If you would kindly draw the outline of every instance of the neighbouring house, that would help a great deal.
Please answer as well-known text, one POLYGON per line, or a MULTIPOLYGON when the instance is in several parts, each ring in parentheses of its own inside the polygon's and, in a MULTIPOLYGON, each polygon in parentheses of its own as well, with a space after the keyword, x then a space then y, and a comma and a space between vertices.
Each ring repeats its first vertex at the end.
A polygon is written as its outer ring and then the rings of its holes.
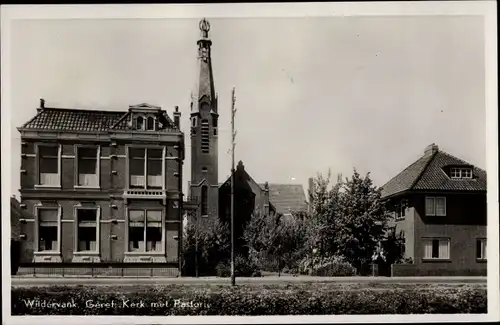
POLYGON ((440 150, 437 145, 433 144, 425 149, 424 155, 382 186, 382 197, 387 203, 393 218, 393 224, 396 234, 401 234, 404 238, 404 256, 412 260, 412 264, 394 264, 392 272, 394 276, 415 276, 419 275, 438 276, 486 275, 486 232, 487 209, 486 198, 487 183, 485 171, 459 158, 440 150))
POLYGON ((32 214, 31 218, 21 218, 21 267, 39 267, 44 270, 69 266, 64 272, 79 272, 78 268, 113 266, 122 268, 122 274, 127 276, 127 269, 146 264, 150 267, 161 267, 162 275, 179 275, 180 263, 182 200, 182 164, 184 157, 184 136, 180 129, 180 113, 176 107, 172 120, 164 109, 146 104, 134 105, 123 111, 109 111, 57 108, 46 107, 42 99, 37 114, 18 129, 21 134, 21 208, 32 214))
POLYGON ((10 213, 11 236, 10 245, 11 274, 15 275, 17 272, 20 260, 20 245, 21 237, 20 224, 20 220, 27 217, 27 212, 21 209, 20 203, 15 196, 12 196, 10 201, 11 215, 10 213))

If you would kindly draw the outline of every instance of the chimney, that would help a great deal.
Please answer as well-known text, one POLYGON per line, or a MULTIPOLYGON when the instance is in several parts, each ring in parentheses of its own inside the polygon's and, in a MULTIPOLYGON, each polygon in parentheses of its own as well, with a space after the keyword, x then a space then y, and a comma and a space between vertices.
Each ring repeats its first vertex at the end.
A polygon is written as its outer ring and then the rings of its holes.
POLYGON ((179 111, 179 107, 177 106, 175 106, 175 110, 173 114, 174 118, 174 124, 176 128, 180 129, 180 121, 181 113, 179 111))
POLYGON ((424 155, 431 155, 439 151, 439 146, 433 143, 426 147, 426 148, 424 152, 424 155))
POLYGON ((308 198, 314 190, 314 180, 312 177, 308 179, 308 198))
POLYGON ((42 111, 45 107, 45 101, 42 97, 42 99, 40 99, 40 105, 38 109, 37 107, 37 111, 38 113, 42 111))

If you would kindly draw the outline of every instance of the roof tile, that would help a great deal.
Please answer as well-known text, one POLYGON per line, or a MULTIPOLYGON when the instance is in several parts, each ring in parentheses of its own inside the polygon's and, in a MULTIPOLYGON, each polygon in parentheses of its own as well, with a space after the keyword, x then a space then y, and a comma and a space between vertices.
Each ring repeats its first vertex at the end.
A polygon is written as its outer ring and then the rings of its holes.
POLYGON ((457 191, 486 191, 486 172, 479 168, 473 166, 473 173, 474 177, 471 179, 451 179, 445 172, 443 168, 447 166, 472 166, 468 162, 453 156, 443 151, 438 150, 433 153, 427 153, 397 175, 384 185, 382 187, 382 197, 387 197, 409 190, 457 191))

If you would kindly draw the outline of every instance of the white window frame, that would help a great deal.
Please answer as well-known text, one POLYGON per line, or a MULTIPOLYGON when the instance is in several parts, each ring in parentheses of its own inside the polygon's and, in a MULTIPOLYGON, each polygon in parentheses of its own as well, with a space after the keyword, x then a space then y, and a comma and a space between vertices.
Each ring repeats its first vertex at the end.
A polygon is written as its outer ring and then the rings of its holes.
POLYGON ((35 146, 36 161, 35 165, 36 173, 36 181, 35 188, 61 188, 61 174, 62 152, 62 148, 61 144, 43 143, 36 143, 35 146), (40 184, 40 157, 41 159, 40 150, 41 147, 58 147, 58 157, 57 161, 58 167, 58 181, 56 185, 50 184, 45 185, 40 184))
POLYGON ((147 119, 146 117, 142 115, 139 115, 135 117, 136 121, 135 124, 136 128, 134 129, 138 130, 143 131, 146 129, 147 119), (142 119, 143 123, 141 128, 138 127, 138 124, 139 118, 142 119))
POLYGON ((61 255, 61 240, 62 220, 61 222, 62 214, 62 207, 58 204, 54 205, 50 205, 36 204, 34 207, 35 224, 34 235, 34 255, 61 255), (57 210, 57 249, 52 251, 46 250, 40 251, 39 242, 40 235, 39 233, 40 225, 39 210, 57 210))
POLYGON ((81 188, 82 189, 88 188, 95 189, 99 189, 100 187, 101 165, 100 167, 101 153, 101 146, 99 145, 75 145, 75 179, 74 188, 77 189, 81 188), (79 150, 82 148, 88 148, 97 149, 96 159, 97 179, 97 186, 91 186, 79 185, 79 150))
POLYGON ((397 205, 396 214, 396 218, 395 216, 396 221, 404 220, 406 217, 406 209, 407 209, 405 200, 401 200, 397 205))
POLYGON ((450 171, 450 178, 455 179, 471 179, 473 174, 473 172, 472 168, 468 167, 452 167, 450 171), (470 175, 464 175, 468 173, 470 175))
POLYGON ((74 240, 73 255, 81 255, 85 256, 98 255, 100 254, 100 224, 101 210, 100 206, 84 206, 80 204, 74 206, 74 212, 73 210, 74 220, 74 240), (79 239, 78 236, 79 225, 78 212, 80 210, 96 210, 96 251, 80 251, 78 248, 79 239))
POLYGON ((126 255, 137 255, 141 256, 162 255, 166 255, 166 248, 165 250, 166 242, 166 230, 165 213, 165 209, 160 207, 153 207, 149 208, 139 207, 126 207, 126 220, 125 243, 125 249, 124 251, 126 255), (129 237, 130 225, 129 212, 132 210, 140 210, 144 211, 144 218, 145 216, 144 225, 144 251, 129 251, 129 237), (161 251, 146 251, 147 241, 147 211, 161 211, 161 224, 162 230, 161 251))
POLYGON ((146 119, 145 130, 150 131, 156 131, 156 123, 157 125, 156 117, 150 116, 146 117, 146 119), (153 121, 153 128, 151 129, 148 128, 148 123, 151 118, 153 121))
POLYGON ((426 196, 424 205, 425 213, 426 216, 446 216, 447 214, 447 210, 446 197, 436 197, 426 196), (438 200, 444 200, 444 213, 442 214, 437 214, 436 201, 436 200, 440 199, 438 200), (432 213, 428 213, 427 204, 428 204, 428 200, 433 200, 434 208, 432 213))
POLYGON ((148 149, 154 149, 158 150, 160 148, 157 146, 137 146, 131 145, 126 147, 126 188, 131 190, 130 177, 130 149, 145 149, 144 164, 144 175, 145 177, 144 188, 139 188, 135 187, 132 189, 143 190, 166 190, 166 166, 165 162, 166 158, 166 146, 162 146, 162 155, 161 159, 162 163, 162 185, 161 189, 148 189, 148 184, 147 180, 148 172, 147 167, 148 159, 148 149))
POLYGON ((476 249, 475 251, 476 259, 482 261, 486 261, 487 259, 487 239, 485 238, 477 238, 476 243, 476 249), (481 257, 477 257, 477 245, 480 244, 481 246, 481 257))
MULTIPOLYGON (((423 245, 423 260, 442 260, 446 261, 451 260, 451 238, 445 237, 424 237, 422 241, 423 245), (436 257, 432 257, 432 243, 435 239, 439 241, 438 247, 441 245, 441 242, 446 241, 447 243, 447 252, 448 257, 442 257, 440 256, 436 257), (430 253, 428 256, 426 249, 426 243, 429 243, 430 241, 431 249, 430 253)), ((438 249, 438 253, 439 251, 439 247, 438 249)))

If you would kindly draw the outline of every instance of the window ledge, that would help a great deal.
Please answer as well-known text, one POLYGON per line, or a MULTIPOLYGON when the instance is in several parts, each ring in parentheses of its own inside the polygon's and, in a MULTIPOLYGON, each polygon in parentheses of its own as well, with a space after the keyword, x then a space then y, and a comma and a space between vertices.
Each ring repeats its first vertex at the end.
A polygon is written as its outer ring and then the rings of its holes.
POLYGON ((429 214, 424 215, 427 217, 446 217, 446 215, 443 215, 429 214))
POLYGON ((487 259, 485 258, 476 258, 476 262, 481 263, 487 263, 487 259))
POLYGON ((139 252, 134 251, 130 252, 125 252, 125 255, 136 256, 148 257, 157 256, 164 256, 165 254, 166 253, 161 251, 159 252, 139 252))
POLYGON ((43 185, 37 184, 33 186, 36 188, 44 188, 55 189, 59 189, 62 187, 59 185, 43 185))
POLYGON ((425 258, 421 260, 423 261, 421 262, 428 263, 451 263, 452 261, 451 259, 447 259, 433 258, 425 258))
POLYGON ((33 253, 35 254, 33 255, 48 256, 54 256, 61 255, 61 252, 59 251, 38 251, 33 253))
POLYGON ((100 186, 89 186, 75 185, 74 188, 77 189, 95 189, 99 190, 101 189, 100 186))
POLYGON ((73 255, 86 256, 98 256, 99 254, 99 252, 95 251, 75 251, 74 250, 73 255))
POLYGON ((204 218, 208 218, 208 214, 207 215, 203 215, 200 217, 204 218))

